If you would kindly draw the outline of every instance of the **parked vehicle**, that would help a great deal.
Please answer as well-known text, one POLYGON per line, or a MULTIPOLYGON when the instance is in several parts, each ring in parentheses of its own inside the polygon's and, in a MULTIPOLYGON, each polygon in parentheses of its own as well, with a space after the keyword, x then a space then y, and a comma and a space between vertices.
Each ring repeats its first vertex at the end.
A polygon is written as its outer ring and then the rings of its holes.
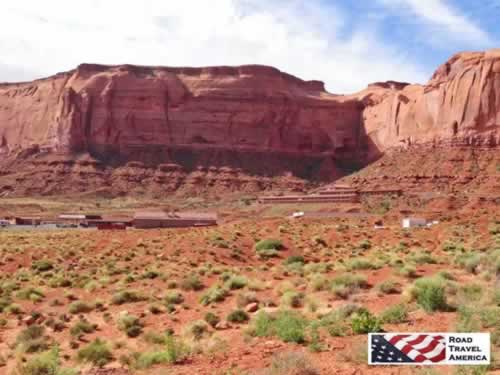
POLYGON ((0 220, 0 227, 7 227, 11 225, 9 221, 5 220, 0 220))

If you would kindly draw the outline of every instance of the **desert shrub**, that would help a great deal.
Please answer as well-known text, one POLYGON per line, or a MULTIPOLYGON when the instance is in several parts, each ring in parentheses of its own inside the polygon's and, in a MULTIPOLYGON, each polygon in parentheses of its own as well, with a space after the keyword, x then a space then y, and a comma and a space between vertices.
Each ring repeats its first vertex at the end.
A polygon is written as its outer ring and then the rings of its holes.
POLYGON ((241 289, 245 287, 247 285, 248 281, 246 277, 238 275, 232 275, 225 283, 225 287, 231 290, 241 289))
POLYGON ((298 308, 303 306, 305 296, 304 293, 300 292, 292 291, 286 291, 281 298, 281 305, 282 305, 289 308, 298 308))
POLYGON ((185 336, 192 339, 196 341, 200 340, 209 333, 209 327, 208 325, 205 321, 201 320, 197 320, 192 322, 185 327, 183 332, 185 336))
POLYGON ((53 264, 50 260, 44 259, 42 260, 40 260, 33 262, 32 267, 32 269, 38 272, 46 272, 51 270, 54 268, 53 264))
POLYGON ((346 263, 347 269, 352 270, 362 270, 377 269, 381 268, 381 264, 370 259, 362 258, 355 258, 346 263))
POLYGON ((70 333, 72 336, 76 336, 78 337, 84 334, 87 334, 92 333, 96 330, 97 326, 96 324, 91 324, 90 322, 83 320, 78 320, 70 329, 70 333))
POLYGON ((314 367, 309 359, 302 353, 289 352, 285 352, 274 355, 270 367, 264 371, 264 375, 319 375, 319 371, 314 367))
POLYGON ((258 256, 262 258, 268 258, 277 256, 279 254, 279 250, 283 249, 283 245, 281 241, 276 239, 266 239, 258 242, 255 246, 255 250, 258 256))
POLYGON ((220 322, 220 318, 215 314, 212 312, 207 312, 204 317, 204 319, 210 326, 214 327, 220 322))
POLYGON ((358 289, 367 287, 368 285, 366 277, 363 275, 358 275, 346 273, 347 274, 340 275, 336 277, 332 280, 332 285, 331 290, 337 297, 346 299, 347 298, 358 290, 358 289))
POLYGON ((113 357, 112 353, 107 343, 99 339, 95 339, 94 341, 90 343, 86 346, 78 351, 77 355, 77 359, 81 362, 91 363, 96 366, 101 367, 112 361, 113 357))
POLYGON ((43 292, 40 290, 36 288, 29 287, 20 290, 16 293, 16 297, 23 300, 29 300, 33 302, 38 302, 42 300, 45 296, 43 292))
POLYGON ((205 306, 215 302, 221 302, 225 300, 225 299, 229 294, 228 290, 223 287, 216 285, 207 290, 201 297, 200 299, 200 303, 205 306))
POLYGON ((113 295, 111 299, 111 303, 115 305, 120 305, 128 303, 133 303, 143 301, 147 298, 138 292, 132 290, 128 290, 126 291, 121 291, 113 295))
POLYGON ((301 314, 291 311, 284 310, 279 312, 274 316, 262 311, 258 313, 254 320, 251 332, 254 336, 261 337, 267 337, 276 336, 285 342, 305 343, 305 330, 308 324, 308 321, 301 314))
POLYGON ((483 288, 481 285, 477 284, 468 284, 461 286, 459 290, 459 294, 462 299, 468 303, 472 302, 476 302, 478 301, 482 298, 483 294, 483 288))
POLYGON ((24 352, 31 353, 43 351, 49 349, 48 339, 45 335, 44 337, 45 329, 43 326, 37 325, 32 325, 22 330, 18 335, 15 342, 15 346, 24 352))
POLYGON ((458 312, 457 317, 457 323, 456 328, 457 332, 476 332, 481 329, 481 325, 476 313, 475 309, 468 306, 460 306, 457 311, 458 312))
POLYGON ((180 286, 183 290, 190 291, 198 291, 202 289, 203 289, 204 285, 203 284, 197 275, 193 274, 191 274, 185 278, 181 281, 180 286))
POLYGON ((295 263, 299 263, 304 264, 305 262, 305 260, 303 256, 293 255, 295 256, 289 256, 284 262, 283 261, 284 265, 289 265, 295 263))
POLYGON ((133 315, 127 313, 122 315, 118 319, 118 325, 119 329, 127 334, 127 336, 133 338, 138 336, 142 333, 143 325, 139 318, 133 315))
POLYGON ((412 265, 404 265, 396 268, 395 271, 398 275, 408 278, 413 278, 417 277, 417 272, 416 268, 412 265))
POLYGON ((256 251, 265 250, 269 250, 273 249, 275 250, 279 250, 283 248, 283 244, 280 240, 274 239, 266 239, 260 241, 255 245, 255 249, 256 251))
POLYGON ((132 367, 139 370, 147 369, 155 365, 166 364, 177 364, 182 362, 189 356, 189 348, 181 341, 180 341, 171 335, 167 335, 164 343, 165 347, 163 350, 143 353, 138 353, 134 354, 135 360, 132 367))
POLYGON ((236 303, 239 308, 244 307, 251 303, 259 301, 255 292, 241 291, 243 292, 238 293, 237 297, 236 298, 236 303))
POLYGON ((376 288, 380 293, 387 294, 397 294, 401 292, 401 286, 396 282, 392 280, 386 280, 376 286, 376 288))
POLYGON ((227 319, 229 322, 238 323, 243 323, 248 321, 249 320, 249 316, 245 311, 240 309, 235 309, 237 310, 234 310, 228 314, 227 319))
POLYGON ((371 242, 368 240, 362 240, 358 246, 358 247, 363 250, 367 250, 371 248, 372 246, 371 242))
POLYGON ((94 308, 94 305, 81 301, 73 301, 69 306, 69 312, 72 314, 78 314, 87 313, 91 312, 94 308))
POLYGON ((164 298, 166 304, 180 304, 184 302, 184 298, 182 294, 180 292, 174 291, 169 291, 164 298))
POLYGON ((427 312, 441 311, 445 311, 449 309, 446 298, 445 287, 445 282, 442 278, 436 277, 429 277, 425 278, 422 278, 416 281, 411 292, 412 296, 416 299, 417 303, 427 312))
POLYGON ((361 311, 362 308, 356 305, 348 304, 337 309, 321 317, 319 321, 319 325, 326 328, 330 335, 334 337, 343 336, 348 335, 351 329, 348 319, 351 315, 358 311, 361 311))
POLYGON ((67 368, 63 368, 60 366, 59 351, 57 347, 51 350, 36 355, 29 359, 24 363, 22 362, 18 364, 15 374, 18 375, 77 375, 79 371, 67 368))
POLYGON ((436 259, 433 258, 432 255, 427 252, 416 252, 411 254, 406 258, 410 261, 418 265, 429 264, 435 264, 437 263, 436 259))
POLYGON ((380 322, 393 324, 402 323, 406 322, 408 318, 408 309, 405 305, 401 304, 397 304, 389 307, 382 312, 380 316, 380 322))
POLYGON ((374 332, 381 332, 381 323, 379 319, 367 310, 361 310, 361 311, 354 313, 351 319, 351 327, 354 334, 364 334, 374 332))
POLYGON ((329 286, 329 282, 327 278, 324 275, 320 274, 313 274, 310 280, 310 286, 313 291, 318 291, 327 290, 329 286))

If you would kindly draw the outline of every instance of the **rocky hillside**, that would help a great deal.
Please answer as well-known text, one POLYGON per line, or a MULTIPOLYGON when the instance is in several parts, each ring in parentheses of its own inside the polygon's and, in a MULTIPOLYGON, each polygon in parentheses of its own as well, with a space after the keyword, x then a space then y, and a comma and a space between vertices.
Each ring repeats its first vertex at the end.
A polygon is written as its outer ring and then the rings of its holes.
POLYGON ((497 149, 500 139, 500 50, 457 54, 439 68, 426 86, 392 82, 376 83, 359 93, 348 96, 329 94, 319 81, 304 81, 271 67, 257 66, 194 68, 82 65, 73 71, 28 83, 0 84, 0 195, 53 194, 80 192, 105 191, 113 195, 133 193, 162 195, 180 192, 191 194, 209 190, 223 191, 232 190, 257 191, 276 188, 305 189, 310 181, 332 181, 391 152, 425 147, 487 149, 497 149))

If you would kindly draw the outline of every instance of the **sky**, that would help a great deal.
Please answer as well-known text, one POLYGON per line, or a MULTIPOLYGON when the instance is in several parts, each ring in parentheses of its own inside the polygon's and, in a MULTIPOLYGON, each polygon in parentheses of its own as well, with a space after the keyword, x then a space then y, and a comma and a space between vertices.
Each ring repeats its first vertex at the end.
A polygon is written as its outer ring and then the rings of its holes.
POLYGON ((0 82, 15 82, 44 77, 75 68, 81 63, 128 64, 175 66, 201 66, 257 64, 270 65, 306 80, 322 80, 329 91, 338 94, 359 91, 372 82, 392 80, 416 83, 426 83, 434 70, 456 52, 500 47, 500 0, 183 0, 16 0, 3 2, 0 17, 0 82))

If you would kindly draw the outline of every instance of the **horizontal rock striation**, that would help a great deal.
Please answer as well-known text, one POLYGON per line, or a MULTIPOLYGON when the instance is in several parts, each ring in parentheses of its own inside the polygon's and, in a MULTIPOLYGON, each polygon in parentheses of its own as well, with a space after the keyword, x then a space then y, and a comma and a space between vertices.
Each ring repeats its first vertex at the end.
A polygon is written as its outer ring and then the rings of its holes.
POLYGON ((280 187, 301 190, 311 181, 331 181, 392 151, 403 149, 422 154, 421 149, 468 147, 477 150, 496 148, 500 142, 500 50, 457 54, 439 68, 425 86, 391 81, 374 83, 359 93, 348 96, 329 94, 320 81, 305 81, 270 67, 254 65, 233 67, 181 68, 82 64, 75 70, 32 82, 0 85, 0 194, 52 194, 66 191, 77 192, 95 191, 102 188, 112 194, 126 194, 132 191, 160 195, 173 192, 196 193, 209 189, 255 191, 280 187))
POLYGON ((438 68, 427 85, 411 85, 379 84, 371 85, 361 93, 351 96, 365 103, 363 115, 363 127, 372 146, 371 150, 372 154, 382 153, 391 148, 414 146, 420 144, 437 145, 441 147, 458 146, 474 146, 497 147, 500 141, 500 49, 483 52, 469 52, 457 54, 444 64, 438 68))

